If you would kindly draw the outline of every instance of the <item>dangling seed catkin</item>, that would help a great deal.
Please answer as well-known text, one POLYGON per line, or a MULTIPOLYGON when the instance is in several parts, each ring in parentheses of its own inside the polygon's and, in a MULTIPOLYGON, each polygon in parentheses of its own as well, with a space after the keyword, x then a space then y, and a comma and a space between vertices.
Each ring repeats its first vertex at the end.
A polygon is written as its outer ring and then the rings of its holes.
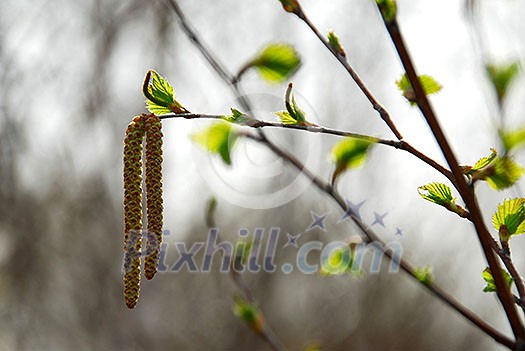
POLYGON ((153 278, 157 271, 159 260, 162 237, 163 213, 162 184, 162 139, 163 135, 161 129, 162 125, 160 119, 156 116, 152 114, 150 115, 144 115, 146 136, 145 157, 146 195, 147 217, 147 231, 148 235, 147 248, 145 259, 145 277, 149 280, 153 278))
POLYGON ((127 307, 131 309, 136 305, 139 296, 140 286, 140 259, 142 235, 142 144, 145 132, 144 116, 136 116, 128 126, 126 130, 126 134, 124 142, 124 245, 124 296, 127 307))

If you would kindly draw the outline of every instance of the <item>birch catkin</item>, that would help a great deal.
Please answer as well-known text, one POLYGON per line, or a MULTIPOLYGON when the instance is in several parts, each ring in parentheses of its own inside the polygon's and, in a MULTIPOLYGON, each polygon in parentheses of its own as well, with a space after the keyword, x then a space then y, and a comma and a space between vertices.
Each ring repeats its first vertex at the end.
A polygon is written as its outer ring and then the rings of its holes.
POLYGON ((124 296, 127 307, 131 309, 136 305, 139 296, 140 284, 140 257, 142 236, 142 144, 145 132, 144 116, 138 116, 133 118, 132 122, 128 125, 124 142, 124 168, 123 172, 124 176, 124 296))
POLYGON ((145 117, 146 144, 145 149, 146 200, 147 212, 147 231, 148 235, 147 248, 145 259, 145 277, 149 280, 153 278, 157 271, 159 260, 160 250, 162 238, 163 212, 162 187, 162 139, 161 122, 159 118, 152 114, 145 117))

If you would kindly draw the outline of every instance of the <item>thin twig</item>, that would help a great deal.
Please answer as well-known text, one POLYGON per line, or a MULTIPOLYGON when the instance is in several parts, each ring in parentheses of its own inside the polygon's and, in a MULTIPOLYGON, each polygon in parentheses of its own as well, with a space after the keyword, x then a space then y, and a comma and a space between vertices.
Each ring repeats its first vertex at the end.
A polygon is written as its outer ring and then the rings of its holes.
MULTIPOLYGON (((230 276, 234 283, 241 292, 244 298, 252 304, 256 303, 255 296, 247 284, 245 284, 238 272, 234 269, 232 260, 232 265, 229 270, 230 276)), ((286 351, 286 349, 276 337, 275 334, 265 321, 263 328, 255 332, 265 340, 274 351, 286 351)), ((217 203, 213 198, 209 203, 206 212, 206 223, 209 230, 216 228, 215 215, 215 211, 217 203)), ((217 231, 217 239, 218 243, 222 243, 223 239, 217 231)), ((259 308, 259 312, 265 320, 263 311, 259 308)))
MULTIPOLYGON (((389 140, 371 136, 349 132, 321 126, 308 126, 292 124, 286 124, 278 122, 262 121, 251 117, 244 125, 248 127, 255 128, 273 127, 277 128, 301 130, 306 132, 324 134, 355 138, 369 141, 406 151, 441 173, 455 185, 455 179, 450 171, 431 158, 422 153, 407 142, 403 140, 398 141, 394 140, 389 140)), ((224 119, 223 115, 201 114, 177 114, 172 113, 157 116, 161 119, 175 118, 196 119, 224 119)))
POLYGON ((316 27, 309 19, 300 6, 299 6, 295 14, 307 25, 323 44, 334 56, 342 65, 354 81, 373 107, 373 109, 377 111, 382 119, 393 133, 399 141, 404 138, 395 125, 385 107, 383 107, 371 92, 361 78, 349 63, 345 55, 331 46, 327 39, 316 27))
MULTIPOLYGON (((432 132, 457 182, 457 188, 471 215, 481 245, 489 267, 493 275, 495 282, 497 295, 503 307, 519 346, 522 345, 525 338, 525 330, 516 310, 513 296, 505 280, 498 261, 491 247, 491 236, 484 223, 483 218, 475 197, 471 189, 465 179, 455 155, 440 125, 429 101, 420 82, 413 63, 401 33, 396 19, 387 21, 383 17, 383 20, 405 70, 408 78, 415 93, 416 98, 416 102, 432 132)), ((381 11, 378 4, 378 9, 381 11)))
POLYGON ((397 256, 388 250, 384 250, 386 246, 385 242, 372 230, 357 217, 347 205, 344 200, 331 185, 313 173, 308 168, 292 155, 281 149, 275 148, 273 144, 269 143, 250 133, 245 133, 244 136, 263 143, 277 155, 286 160, 298 170, 318 188, 323 192, 332 198, 345 213, 351 213, 351 219, 363 233, 369 241, 379 243, 384 254, 391 260, 399 264, 403 271, 407 273, 423 285, 435 296, 462 315, 484 332, 498 342, 510 348, 514 348, 514 342, 487 323, 463 305, 433 282, 426 283, 422 283, 417 277, 415 269, 407 260, 397 256))

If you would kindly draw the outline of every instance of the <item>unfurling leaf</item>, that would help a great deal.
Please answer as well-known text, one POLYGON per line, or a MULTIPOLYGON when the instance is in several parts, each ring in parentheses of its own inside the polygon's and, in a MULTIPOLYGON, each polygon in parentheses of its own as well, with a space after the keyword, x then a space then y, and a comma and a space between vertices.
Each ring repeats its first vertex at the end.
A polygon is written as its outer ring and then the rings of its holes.
POLYGON ((335 249, 331 250, 330 255, 323 260, 321 267, 320 274, 323 276, 341 275, 342 274, 349 273, 358 277, 359 277, 365 274, 355 261, 355 251, 348 246, 346 247, 339 247, 335 249))
POLYGON ((502 141, 504 147, 507 152, 509 152, 512 150, 522 148, 525 144, 525 127, 515 130, 505 131, 500 131, 500 137, 502 141))
POLYGON ((150 112, 159 115, 172 112, 175 113, 189 113, 176 99, 173 88, 167 80, 166 80, 154 70, 149 70, 145 77, 142 90, 147 100, 147 106, 150 112))
POLYGON ((501 240, 507 241, 511 235, 525 234, 525 198, 515 198, 513 199, 506 199, 503 203, 499 205, 497 210, 492 217, 492 222, 495 228, 500 234, 501 240))
POLYGON ((218 122, 203 130, 192 135, 192 140, 200 145, 209 152, 220 155, 222 159, 227 165, 231 165, 232 162, 230 154, 238 137, 238 135, 229 123, 222 122, 218 122))
POLYGON ((489 64, 486 67, 486 71, 493 87, 497 95, 499 105, 503 103, 509 87, 516 77, 519 71, 519 65, 518 61, 513 63, 501 65, 489 64))
POLYGON ((435 203, 444 207, 450 211, 455 213, 464 218, 469 218, 469 213, 463 207, 459 206, 456 202, 456 198, 452 198, 452 193, 450 187, 442 183, 437 182, 433 182, 423 186, 418 187, 418 192, 421 197, 426 200, 435 203))
POLYGON ((301 65, 301 59, 298 53, 292 46, 284 44, 270 44, 250 62, 247 66, 256 68, 262 77, 267 81, 279 83, 285 81, 293 75, 301 65))
POLYGON ((502 190, 515 184, 519 179, 525 170, 510 157, 506 156, 501 157, 497 156, 497 151, 491 148, 491 155, 481 158, 473 167, 463 165, 464 173, 471 178, 472 182, 479 180, 484 180, 493 188, 497 190, 502 190))
POLYGON ((344 49, 340 43, 340 41, 338 37, 334 31, 330 31, 328 34, 327 38, 330 45, 338 54, 344 57, 346 57, 346 54, 344 49))
POLYGON ((293 93, 293 84, 289 83, 285 96, 285 101, 286 111, 279 111, 275 113, 280 119, 283 124, 291 124, 305 126, 311 126, 315 124, 306 121, 306 116, 305 112, 300 109, 295 100, 295 97, 293 93))
POLYGON ((416 268, 414 273, 415 273, 416 280, 417 279, 422 283, 425 285, 430 285, 433 281, 434 280, 431 272, 431 268, 430 266, 426 266, 424 267, 416 268))
POLYGON ((222 116, 223 119, 231 123, 233 123, 241 125, 246 125, 250 123, 250 122, 255 120, 253 118, 234 108, 231 108, 231 110, 232 114, 222 116))
POLYGON ((243 321, 255 332, 259 334, 264 331, 265 324, 264 317, 260 310, 253 304, 240 297, 236 297, 234 300, 234 313, 237 317, 243 321))
POLYGON ((397 7, 396 0, 376 0, 376 2, 380 10, 385 23, 388 24, 392 23, 395 19, 397 14, 397 7))
MULTIPOLYGON (((416 98, 415 93, 412 87, 407 75, 405 73, 400 79, 395 82, 404 97, 409 101, 411 105, 416 105, 416 98)), ((442 89, 442 86, 432 77, 428 75, 422 75, 418 77, 421 84, 426 95, 429 95, 437 93, 442 89)))
MULTIPOLYGON (((497 291, 494 279, 491 272, 489 268, 486 268, 482 273, 482 278, 484 279, 487 284, 484 288, 482 292, 495 292, 497 291)), ((513 282, 512 278, 506 271, 502 270, 503 275, 509 287, 510 288, 513 282)))
POLYGON ((364 163, 369 150, 373 146, 374 142, 370 141, 352 138, 347 138, 333 146, 331 153, 333 161, 334 160, 336 168, 332 177, 332 183, 334 183, 338 176, 344 172, 345 170, 358 167, 364 163))

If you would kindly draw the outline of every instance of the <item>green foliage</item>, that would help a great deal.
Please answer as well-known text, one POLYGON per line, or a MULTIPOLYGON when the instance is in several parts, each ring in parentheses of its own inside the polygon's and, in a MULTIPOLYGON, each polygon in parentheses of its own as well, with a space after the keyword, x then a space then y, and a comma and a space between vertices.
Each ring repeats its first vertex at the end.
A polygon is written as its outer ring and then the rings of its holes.
POLYGON ((349 273, 359 277, 363 275, 364 273, 359 266, 355 263, 354 256, 354 252, 349 246, 342 248, 338 248, 331 251, 329 256, 322 264, 320 274, 324 276, 341 275, 339 274, 349 273))
MULTIPOLYGON (((411 105, 416 105, 416 98, 415 93, 412 87, 407 75, 405 73, 400 79, 395 82, 404 97, 409 101, 411 105)), ((428 75, 422 75, 418 77, 421 84, 426 95, 429 95, 437 93, 442 89, 442 86, 432 77, 428 75)))
POLYGON ((231 165, 231 158, 230 153, 238 137, 238 135, 229 123, 222 122, 218 122, 203 130, 192 135, 192 140, 200 145, 209 152, 220 155, 222 159, 226 164, 231 165))
POLYGON ((507 188, 515 184, 519 180, 525 170, 517 163, 509 157, 497 157, 492 165, 494 171, 487 175, 485 179, 492 188, 496 190, 502 190, 507 188))
POLYGON ((419 281, 425 285, 430 285, 433 281, 434 279, 431 272, 431 266, 426 265, 428 266, 416 268, 415 272, 415 276, 419 281))
POLYGON ((242 265, 246 265, 250 256, 251 251, 253 247, 253 240, 240 240, 236 242, 235 247, 234 255, 235 261, 241 263, 242 265))
POLYGON ((463 166, 464 173, 472 179, 472 181, 482 180, 487 182, 494 190, 503 190, 515 184, 523 174, 524 170, 521 166, 509 157, 507 156, 500 157, 495 149, 491 149, 491 154, 478 160, 474 166, 463 166))
POLYGON ((334 31, 330 31, 328 34, 327 38, 330 45, 338 54, 344 57, 346 57, 346 53, 345 53, 344 49, 340 43, 339 37, 337 35, 334 31))
MULTIPOLYGON (((482 277, 485 281, 488 284, 484 287, 483 292, 496 292, 496 286, 491 272, 489 268, 486 268, 482 273, 482 277)), ((509 287, 513 284, 513 280, 511 277, 506 271, 502 270, 503 276, 509 287)))
POLYGON ((525 127, 517 129, 508 131, 500 130, 500 137, 506 152, 509 152, 516 149, 522 148, 525 144, 525 127))
POLYGON ((314 125, 306 120, 306 115, 304 111, 300 109, 295 100, 295 97, 293 93, 293 84, 289 83, 285 96, 285 101, 286 111, 279 111, 275 113, 280 119, 283 124, 290 124, 306 126, 314 125))
POLYGON ((159 115, 172 112, 177 113, 184 113, 188 112, 176 99, 173 88, 167 80, 166 80, 154 70, 149 70, 146 75, 143 85, 143 93, 147 100, 147 107, 150 112, 159 115))
POLYGON ((234 108, 231 108, 231 110, 232 114, 222 116, 223 119, 231 123, 233 123, 241 125, 245 125, 249 123, 249 122, 253 120, 253 118, 234 108))
POLYGON ((390 24, 391 23, 396 19, 397 11, 397 5, 396 0, 376 0, 376 2, 381 12, 383 18, 386 24, 390 24))
POLYGON ((500 65, 492 64, 488 64, 486 67, 486 71, 490 81, 497 95, 498 101, 500 105, 503 103, 509 87, 516 77, 519 72, 519 62, 512 62, 514 63, 500 65))
POLYGON ((259 333, 263 331, 264 327, 264 319, 259 309, 254 305, 250 303, 244 299, 240 297, 236 297, 234 300, 234 313, 237 317, 243 321, 254 331, 259 333))
POLYGON ((336 166, 332 179, 332 183, 334 183, 337 177, 344 171, 361 166, 365 161, 369 150, 374 143, 370 141, 352 138, 346 138, 333 146, 331 153, 332 158, 336 166))
POLYGON ((525 198, 515 198, 513 199, 506 199, 503 203, 499 205, 497 210, 492 217, 492 222, 495 228, 500 234, 501 240, 508 240, 509 236, 525 233, 525 198))
POLYGON ((452 197, 451 189, 446 185, 442 183, 434 182, 417 188, 420 196, 424 199, 437 204, 444 206, 455 202, 456 199, 452 197))
POLYGON ((418 192, 421 197, 426 200, 444 207, 450 211, 455 213, 464 218, 468 218, 469 214, 467 211, 456 203, 456 198, 452 198, 452 193, 450 187, 442 183, 437 182, 433 182, 423 186, 418 187, 418 192))
POLYGON ((298 53, 292 46, 284 44, 270 44, 249 63, 248 66, 256 68, 262 77, 267 81, 279 83, 285 81, 297 71, 301 64, 301 59, 298 53))

